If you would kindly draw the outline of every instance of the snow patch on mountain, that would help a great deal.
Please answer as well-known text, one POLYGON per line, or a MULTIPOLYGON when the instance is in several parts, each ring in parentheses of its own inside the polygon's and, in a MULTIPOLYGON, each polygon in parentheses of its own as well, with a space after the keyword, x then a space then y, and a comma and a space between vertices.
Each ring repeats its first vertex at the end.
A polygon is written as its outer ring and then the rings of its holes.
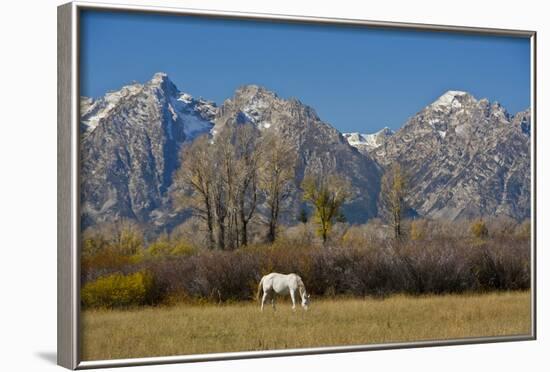
POLYGON ((445 93, 432 103, 432 106, 447 106, 452 105, 455 101, 457 97, 465 96, 469 94, 468 93, 463 91, 458 91, 450 90, 445 93))
POLYGON ((202 100, 204 99, 195 99, 185 92, 175 97, 170 97, 170 103, 168 107, 171 111, 173 121, 181 120, 183 123, 183 128, 186 140, 191 140, 204 133, 208 133, 213 128, 213 120, 217 111, 217 108, 213 102, 202 100))
POLYGON ((386 139, 394 134, 394 131, 387 127, 386 127, 381 130, 375 133, 369 134, 364 134, 356 132, 350 133, 343 133, 344 137, 350 145, 356 148, 361 151, 370 151, 375 149, 379 147, 384 143, 386 139))

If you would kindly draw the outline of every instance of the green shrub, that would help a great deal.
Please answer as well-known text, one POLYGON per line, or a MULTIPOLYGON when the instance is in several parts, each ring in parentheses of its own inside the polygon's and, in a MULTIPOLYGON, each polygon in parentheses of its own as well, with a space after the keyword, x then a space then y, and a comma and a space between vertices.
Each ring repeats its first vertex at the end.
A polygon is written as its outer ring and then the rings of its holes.
POLYGON ((126 275, 117 273, 102 277, 94 281, 84 285, 81 292, 81 298, 83 306, 88 307, 102 307, 106 308, 121 307, 127 307, 137 305, 141 305, 149 303, 153 300, 154 288, 152 275, 145 271, 141 271, 126 275))

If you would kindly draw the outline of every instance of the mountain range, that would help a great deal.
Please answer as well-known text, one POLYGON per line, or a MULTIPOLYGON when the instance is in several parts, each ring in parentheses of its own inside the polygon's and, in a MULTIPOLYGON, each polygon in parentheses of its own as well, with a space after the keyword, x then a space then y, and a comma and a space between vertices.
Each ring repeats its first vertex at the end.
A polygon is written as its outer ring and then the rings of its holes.
POLYGON ((298 153, 295 185, 286 222, 292 224, 301 207, 299 186, 305 173, 319 171, 342 174, 351 182, 354 197, 343 209, 349 222, 360 223, 377 216, 381 177, 388 166, 397 161, 406 172, 408 187, 406 202, 421 217, 455 219, 503 215, 520 220, 530 217, 530 110, 511 115, 499 103, 477 98, 466 92, 449 91, 414 115, 396 132, 386 128, 374 134, 342 133, 319 117, 314 109, 293 98, 285 99, 262 87, 254 85, 242 86, 219 107, 213 102, 180 91, 165 73, 156 73, 151 80, 143 84, 134 83, 97 99, 80 97, 81 173, 81 208, 83 228, 122 217, 133 219, 157 231, 169 229, 187 218, 185 213, 176 211, 169 196, 173 173, 179 166, 179 153, 182 146, 202 134, 213 136, 223 132, 223 127, 244 124, 254 125, 260 134, 275 131, 289 140, 298 153))
POLYGON ((478 100, 466 92, 458 91, 449 91, 408 120, 401 129, 394 134, 377 134, 377 146, 368 146, 350 141, 358 150, 371 156, 382 166, 386 167, 397 160, 406 171, 410 189, 408 193, 407 202, 419 215, 452 220, 482 216, 504 215, 520 220, 530 217, 530 110, 511 115, 497 102, 490 103, 486 98, 478 100))

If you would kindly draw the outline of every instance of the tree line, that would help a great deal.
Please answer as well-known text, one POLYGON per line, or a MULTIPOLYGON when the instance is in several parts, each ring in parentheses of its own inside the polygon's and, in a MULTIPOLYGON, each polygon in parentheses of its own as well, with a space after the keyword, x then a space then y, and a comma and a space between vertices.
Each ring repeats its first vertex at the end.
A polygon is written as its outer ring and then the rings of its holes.
POLYGON ((284 201, 292 192, 296 159, 296 152, 289 142, 274 134, 259 135, 258 129, 250 125, 223 128, 223 132, 212 138, 206 135, 198 138, 182 150, 181 157, 181 165, 174 178, 176 205, 184 209, 190 209, 206 226, 209 248, 230 249, 248 245, 249 234, 248 229, 251 219, 257 215, 260 206, 266 210, 260 216, 266 228, 266 240, 274 241, 284 201))
MULTIPOLYGON (((296 220, 303 224, 312 222, 323 245, 328 242, 334 225, 346 221, 343 211, 344 204, 355 196, 349 181, 345 176, 334 173, 307 171, 298 187, 296 183, 298 164, 298 151, 292 143, 276 131, 262 132, 253 125, 226 126, 215 136, 204 135, 185 145, 180 154, 180 166, 175 174, 171 196, 178 210, 191 210, 194 217, 192 228, 206 240, 199 245, 212 249, 230 250, 249 245, 251 239, 271 243, 276 241, 280 228, 282 214, 290 207, 289 197, 296 194, 301 196, 301 202, 308 205, 313 214, 311 221, 306 209, 302 207, 296 220), (251 221, 255 222, 251 233, 251 221)), ((403 224, 408 222, 404 218, 409 208, 406 201, 409 188, 407 175, 398 163, 394 163, 385 170, 381 180, 377 212, 390 229, 394 239, 401 240, 419 235, 424 220, 412 221, 405 232, 403 224)), ((125 235, 112 233, 120 242, 106 244, 102 239, 92 239, 90 244, 85 244, 87 251, 100 251, 99 246, 124 246, 135 254, 137 243, 131 239, 140 228, 131 223, 132 229, 116 227, 121 224, 128 224, 130 221, 116 221, 108 226, 107 230, 131 232, 125 235)), ((190 249, 187 245, 176 244, 176 249, 166 233, 157 238, 152 251, 163 252, 170 249, 183 252, 190 249)), ((480 218, 472 228, 474 235, 482 238, 488 234, 485 222, 480 218)), ((102 231, 98 236, 110 236, 109 231, 102 231)))
MULTIPOLYGON (((208 247, 224 250, 248 245, 248 226, 254 216, 258 216, 266 227, 265 240, 271 243, 275 241, 284 203, 294 190, 298 153, 288 140, 276 132, 262 133, 253 125, 227 126, 223 131, 213 138, 206 135, 200 137, 184 148, 181 154, 181 165, 175 176, 174 182, 176 186, 174 197, 179 208, 192 210, 194 215, 204 222, 208 236, 208 247)), ((319 172, 305 175, 300 185, 302 200, 310 206, 322 241, 327 242, 333 223, 346 221, 341 207, 353 196, 351 184, 343 175, 319 172)), ((394 239, 403 239, 402 221, 407 208, 406 200, 408 187, 408 178, 399 163, 393 163, 383 174, 379 199, 379 215, 392 227, 394 239)), ((298 220, 303 222, 308 220, 307 212, 303 208, 298 220)))
MULTIPOLYGON (((295 146, 276 132, 260 133, 258 129, 250 125, 239 126, 229 126, 212 138, 206 135, 198 138, 184 148, 181 154, 181 165, 174 177, 175 188, 173 194, 177 206, 182 209, 191 209, 194 215, 203 222, 208 238, 208 247, 226 250, 248 245, 249 241, 249 224, 254 217, 258 218, 265 227, 265 242, 275 242, 282 213, 287 206, 285 202, 297 187, 295 183, 298 155, 295 146)), ((332 225, 336 221, 343 219, 342 206, 352 196, 350 183, 346 178, 336 174, 305 174, 300 186, 302 193, 302 201, 309 204, 313 210, 319 236, 326 242, 332 225)), ((302 210, 301 220, 308 219, 306 211, 302 210)))

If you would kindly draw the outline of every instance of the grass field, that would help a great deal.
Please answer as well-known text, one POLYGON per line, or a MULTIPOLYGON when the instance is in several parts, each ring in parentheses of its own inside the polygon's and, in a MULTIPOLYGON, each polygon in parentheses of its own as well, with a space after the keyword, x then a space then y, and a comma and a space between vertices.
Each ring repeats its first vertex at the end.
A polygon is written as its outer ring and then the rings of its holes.
POLYGON ((241 303, 225 305, 193 305, 183 304, 166 307, 153 307, 128 310, 85 310, 82 317, 83 335, 82 344, 83 360, 109 359, 274 349, 330 346, 460 338, 467 337, 529 334, 530 328, 530 292, 507 292, 475 295, 456 295, 412 297, 398 295, 383 299, 330 299, 314 301, 309 311, 304 313, 301 309, 293 313, 289 304, 279 301, 276 312, 269 307, 261 314, 257 303, 241 303))

